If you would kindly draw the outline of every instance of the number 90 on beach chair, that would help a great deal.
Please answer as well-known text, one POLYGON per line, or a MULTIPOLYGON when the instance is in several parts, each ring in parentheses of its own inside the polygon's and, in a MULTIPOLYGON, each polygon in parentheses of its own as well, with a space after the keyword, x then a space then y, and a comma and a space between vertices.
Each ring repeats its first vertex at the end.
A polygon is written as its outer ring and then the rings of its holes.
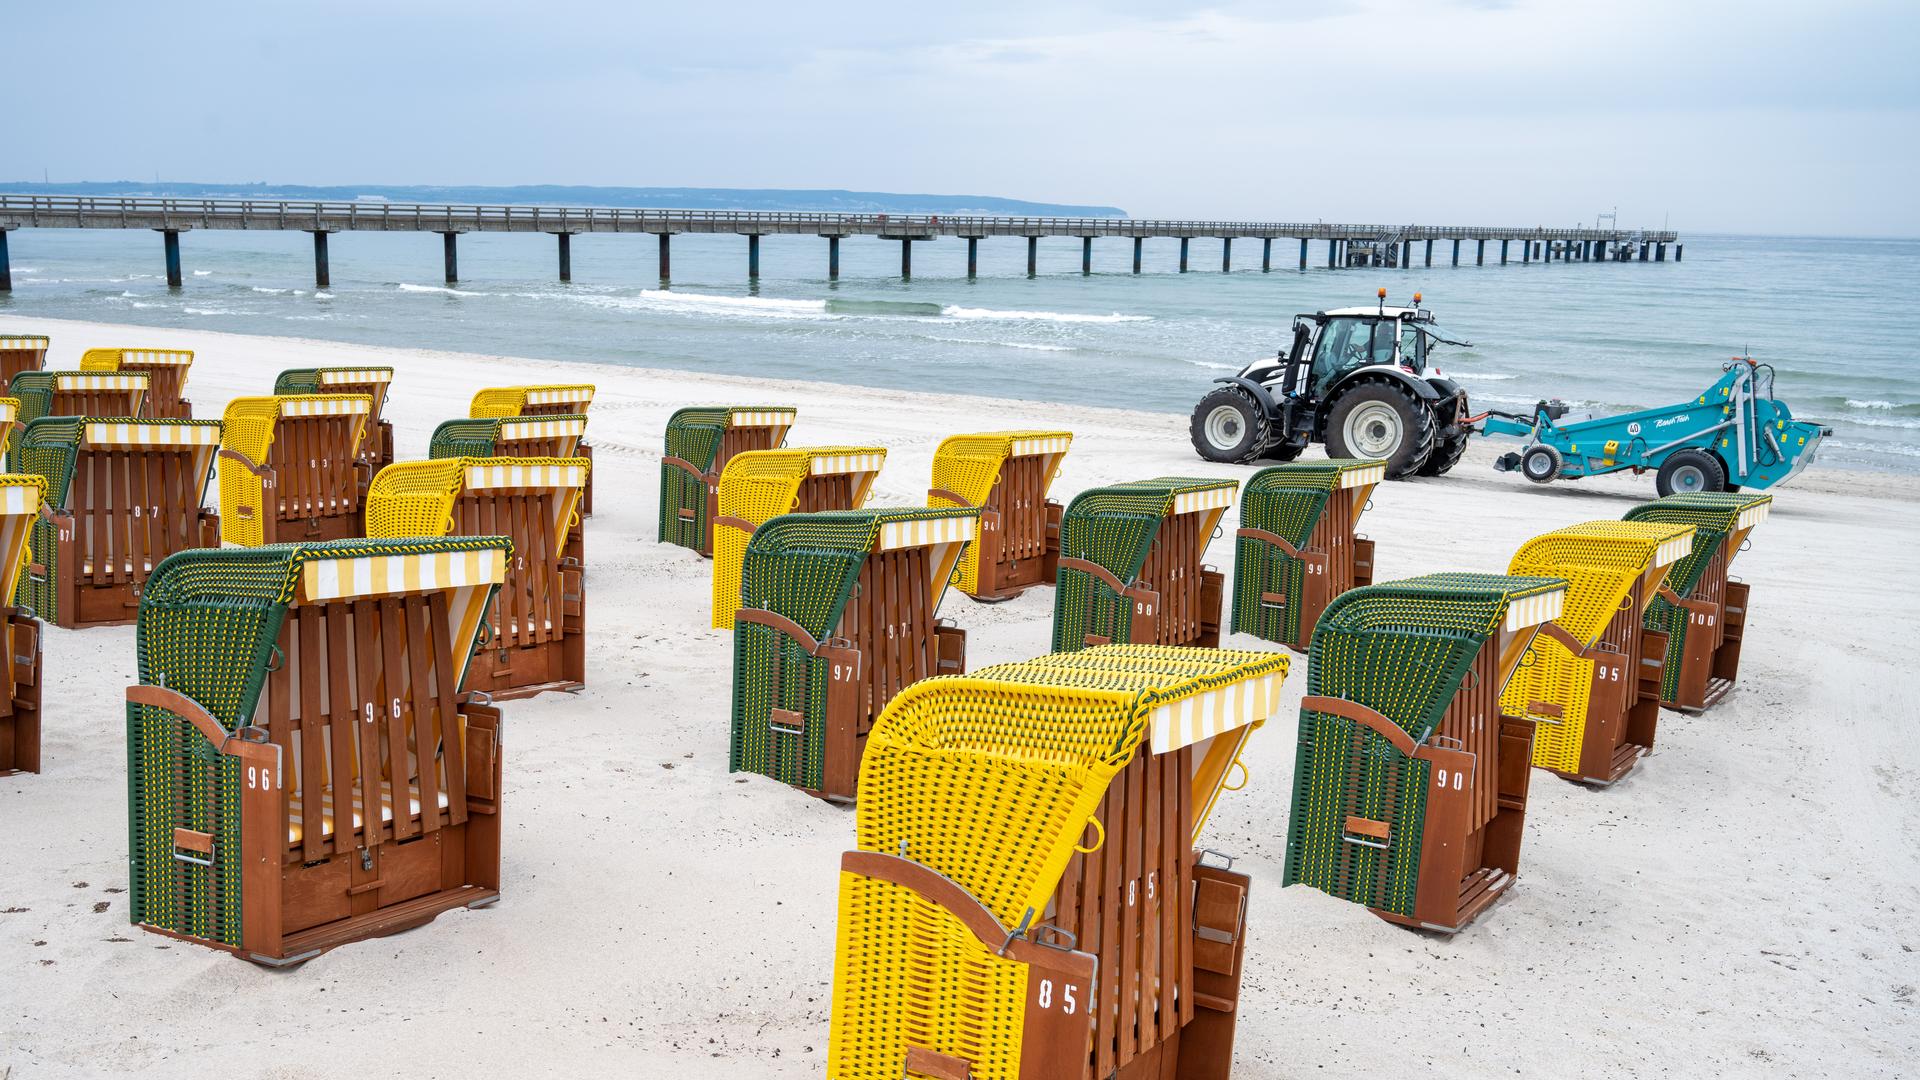
POLYGON ((887 453, 880 447, 808 447, 738 453, 722 471, 713 526, 714 538, 713 628, 730 629, 740 603, 742 566, 751 536, 762 525, 783 514, 858 509, 863 507, 887 453))
POLYGON ((223 541, 240 546, 294 542, 313 543, 364 535, 360 449, 372 404, 368 395, 276 395, 232 399, 224 412, 222 445, 217 457, 223 541))
POLYGON ((1456 933, 1494 902, 1515 881, 1530 777, 1533 721, 1501 713, 1499 696, 1543 624, 1561 613, 1567 586, 1561 579, 1449 573, 1353 589, 1332 600, 1320 617, 1311 642, 1308 686, 1300 717, 1284 883, 1305 884, 1367 907, 1385 920, 1430 930, 1456 933))
MULTIPOLYGON (((149 382, 141 413, 97 413, 92 415, 135 415, 150 419, 190 419, 192 415, 191 403, 185 396, 188 373, 194 358, 192 350, 115 348, 85 350, 80 361, 80 370, 88 372, 135 372, 148 374, 149 382)), ((67 415, 59 411, 47 415, 67 415)))
POLYGON ((1698 492, 1671 495, 1629 510, 1624 520, 1694 525, 1696 529, 1692 550, 1669 570, 1665 585, 1647 606, 1646 629, 1667 634, 1668 643, 1662 674, 1662 701, 1667 706, 1689 712, 1704 711, 1729 693, 1737 678, 1741 647, 1749 610, 1750 586, 1728 578, 1731 563, 1747 542, 1752 529, 1768 517, 1773 496, 1753 493, 1698 492))
POLYGON ((1244 952, 1248 877, 1204 862, 1194 845, 1221 792, 1246 783, 1237 766, 1247 736, 1277 708, 1288 662, 1283 654, 1115 645, 922 682, 896 697, 870 735, 856 810, 857 849, 843 857, 828 1073, 835 1080, 892 1080, 903 1075, 1071 1080, 1090 1077, 1228 1077, 1244 952))
MULTIPOLYGON (((21 606, 0 607, 0 646, 5 652, 0 657, 0 776, 17 772, 38 773, 41 767, 41 623, 31 611, 21 606)), ((13 597, 22 582, 30 555, 30 537, 42 506, 45 481, 36 475, 0 475, 0 590, 0 596, 13 597)))
MULTIPOLYGON (((592 384, 561 384, 485 388, 475 393, 470 403, 469 417, 476 419, 518 417, 534 417, 585 416, 597 391, 592 384)), ((593 457, 592 447, 581 442, 565 453, 547 453, 539 456, 593 457)), ((581 514, 588 517, 592 514, 592 474, 582 500, 581 514)))
POLYGON ((1237 487, 1235 480, 1165 477, 1084 491, 1073 499, 1063 515, 1052 650, 1062 652, 1108 643, 1217 646, 1223 602, 1223 576, 1201 560, 1237 487))
POLYGON ((1501 695, 1502 711, 1535 721, 1533 763, 1572 780, 1606 786, 1624 777, 1653 746, 1660 704, 1660 680, 1667 647, 1666 634, 1645 629, 1645 613, 1671 566, 1692 549, 1694 528, 1690 525, 1632 522, 1592 521, 1547 533, 1523 544, 1509 565, 1511 574, 1560 577, 1570 583, 1562 613, 1545 626, 1501 695))
POLYGON ((682 407, 670 417, 666 430, 661 472, 658 542, 678 544, 709 558, 713 555, 713 519, 717 514, 719 478, 726 466, 739 452, 780 449, 798 413, 791 407, 682 407))
POLYGON ((461 676, 512 549, 502 537, 342 542, 182 552, 159 566, 142 597, 138 629, 139 684, 126 689, 132 922, 146 929, 226 950, 269 966, 298 963, 335 946, 420 925, 447 909, 491 903, 499 892, 500 712, 461 693, 461 676))
POLYGON ((977 539, 978 511, 958 508, 849 511, 783 515, 756 529, 748 545, 734 627, 734 689, 730 770, 758 772, 830 799, 853 799, 865 737, 877 715, 896 694, 926 677, 964 672, 965 632, 937 619, 937 610, 965 547, 977 539))
POLYGON ((394 539, 418 536, 506 536, 514 549, 463 687, 504 701, 548 691, 582 689, 585 672, 583 567, 564 552, 567 535, 577 524, 577 508, 591 468, 587 459, 465 458, 397 463, 381 470, 369 489, 367 507, 368 537, 394 539))
POLYGON ((1385 462, 1351 459, 1333 459, 1291 463, 1263 469, 1249 479, 1242 493, 1240 527, 1237 532, 1232 627, 1234 632, 1245 633, 1306 653, 1318 614, 1335 598, 1354 587, 1371 584, 1374 574, 1374 541, 1355 535, 1358 519, 1369 505, 1374 488, 1385 478, 1385 462))
POLYGON ((1057 568, 1062 507, 1047 496, 1073 438, 1069 431, 1019 431, 957 435, 945 439, 935 452, 929 506, 979 507, 982 535, 963 558, 957 588, 977 600, 992 602, 1014 598, 1035 585, 1053 582, 1057 568))
POLYGON ((394 373, 393 368, 386 366, 350 366, 282 370, 276 378, 272 393, 279 396, 294 395, 353 394, 369 396, 371 403, 360 453, 367 479, 394 461, 393 425, 384 416, 384 408, 394 373))

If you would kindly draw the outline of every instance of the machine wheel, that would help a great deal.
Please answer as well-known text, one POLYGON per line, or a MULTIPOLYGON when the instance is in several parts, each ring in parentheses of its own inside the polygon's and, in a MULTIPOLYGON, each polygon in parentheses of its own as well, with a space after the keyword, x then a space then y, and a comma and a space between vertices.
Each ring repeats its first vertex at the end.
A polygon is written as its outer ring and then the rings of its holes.
POLYGON ((1424 476, 1439 476, 1448 472, 1456 465, 1463 454, 1469 437, 1465 431, 1458 434, 1437 439, 1428 459, 1418 470, 1418 474, 1424 476))
POLYGON ((1536 483, 1547 483, 1558 477, 1562 463, 1561 455, 1553 447, 1542 444, 1536 444, 1525 451, 1521 458, 1519 465, 1520 470, 1526 478, 1536 483))
POLYGON ((1258 456, 1262 459, 1283 463, 1294 461, 1306 450, 1308 444, 1303 441, 1298 443, 1281 442, 1270 445, 1258 456))
POLYGON ((1270 433, 1270 420, 1261 404, 1243 388, 1229 385, 1210 392, 1195 406, 1190 421, 1190 437, 1195 450, 1206 460, 1224 463, 1246 463, 1252 461, 1267 449, 1270 433))
POLYGON ((1714 492, 1726 490, 1726 470, 1716 455, 1707 451, 1696 449, 1683 449, 1670 454, 1659 467, 1656 478, 1656 491, 1663 497, 1677 493, 1714 492))
POLYGON ((1333 405, 1326 422, 1325 440, 1330 456, 1386 460, 1388 478, 1401 478, 1418 472, 1434 450, 1435 424, 1431 410, 1405 390, 1389 382, 1367 382, 1354 386, 1333 405))

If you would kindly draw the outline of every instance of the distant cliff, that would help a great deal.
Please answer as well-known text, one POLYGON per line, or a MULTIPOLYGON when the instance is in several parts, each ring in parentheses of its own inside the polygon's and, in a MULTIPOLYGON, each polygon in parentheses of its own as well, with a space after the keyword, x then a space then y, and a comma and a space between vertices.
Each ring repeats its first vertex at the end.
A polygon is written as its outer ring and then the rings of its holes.
POLYGON ((22 194, 319 200, 383 199, 396 202, 555 204, 678 209, 730 209, 760 211, 808 211, 850 213, 967 214, 1026 216, 1126 217, 1119 207, 1047 203, 990 196, 885 193, 838 190, 618 187, 543 185, 505 186, 354 185, 318 186, 258 183, 250 184, 117 181, 69 183, 0 182, 0 190, 22 194))

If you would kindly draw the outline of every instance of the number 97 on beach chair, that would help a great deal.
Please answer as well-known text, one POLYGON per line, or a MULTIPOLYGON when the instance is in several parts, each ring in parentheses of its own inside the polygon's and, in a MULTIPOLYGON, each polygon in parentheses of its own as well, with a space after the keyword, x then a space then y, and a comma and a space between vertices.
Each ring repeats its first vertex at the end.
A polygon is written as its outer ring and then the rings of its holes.
POLYGON ((667 424, 661 474, 658 542, 678 544, 709 558, 713 556, 713 518, 717 516, 720 475, 732 458, 741 452, 780 449, 798 413, 791 407, 686 407, 675 412, 667 424))
POLYGON ((217 457, 223 541, 240 546, 295 542, 321 542, 364 535, 362 464, 360 450, 372 404, 368 395, 276 395, 232 399, 224 412, 222 445, 217 457))
POLYGON ((1665 584, 1647 607, 1646 629, 1668 635, 1661 685, 1663 704, 1683 711, 1700 712, 1714 705, 1731 690, 1736 680, 1749 607, 1750 586, 1729 578, 1729 566, 1748 541, 1752 529, 1768 517, 1773 497, 1756 493, 1700 492, 1675 494, 1628 510, 1624 520, 1695 525, 1693 549, 1670 569, 1665 584))
POLYGON ((1371 584, 1374 574, 1374 542, 1356 535, 1357 522, 1386 473, 1383 461, 1331 459, 1323 461, 1290 463, 1263 469, 1249 479, 1242 493, 1240 528, 1237 532, 1232 617, 1233 632, 1248 633, 1304 653, 1308 649, 1315 622, 1328 603, 1351 588, 1371 584))
MULTIPOLYGON (((41 623, 30 609, 19 606, 0 607, 0 687, 0 776, 17 772, 38 773, 41 767, 41 623)), ((31 557, 30 537, 42 507, 46 481, 35 475, 0 475, 0 590, 0 596, 15 597, 31 557)))
POLYGON ((1019 431, 957 435, 945 439, 935 452, 929 506, 979 507, 982 533, 963 558, 957 588, 977 600, 991 602, 1014 598, 1035 585, 1054 582, 1057 569, 1062 506, 1047 497, 1073 437, 1066 431, 1019 431))
POLYGON ((1052 649, 1060 653, 1107 643, 1217 646, 1219 639, 1224 576, 1201 561, 1238 484, 1231 480, 1165 477, 1084 491, 1070 503, 1063 514, 1052 649))

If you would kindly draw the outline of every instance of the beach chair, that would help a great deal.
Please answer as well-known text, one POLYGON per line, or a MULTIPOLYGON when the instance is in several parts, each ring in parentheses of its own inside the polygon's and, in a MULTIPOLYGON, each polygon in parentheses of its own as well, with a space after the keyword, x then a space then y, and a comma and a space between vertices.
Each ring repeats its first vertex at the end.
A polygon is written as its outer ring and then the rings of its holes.
POLYGON ((35 419, 48 416, 76 417, 142 417, 151 378, 146 372, 95 372, 38 370, 21 372, 9 382, 11 396, 19 399, 18 422, 23 425, 35 419))
MULTIPOLYGON (((141 419, 190 419, 192 415, 191 403, 185 396, 187 376, 195 355, 191 350, 106 348, 85 350, 80 361, 80 370, 90 372, 140 372, 150 376, 141 419)), ((136 415, 132 414, 92 414, 97 415, 136 415)))
POLYGON ((282 370, 276 378, 272 393, 279 395, 362 394, 371 398, 371 406, 359 459, 366 465, 365 475, 369 484, 372 476, 395 460, 392 422, 384 418, 384 407, 394 372, 393 368, 384 366, 354 366, 282 370))
POLYGON ((965 546, 976 539, 979 512, 971 509, 892 509, 794 514, 777 517, 754 532, 745 553, 742 590, 735 619, 730 770, 761 773, 824 798, 846 800, 854 797, 864 742, 875 718, 900 691, 924 678, 964 672, 965 632, 937 618, 937 610, 965 546))
POLYGON ((885 449, 876 447, 811 447, 738 453, 722 471, 713 524, 714 541, 713 628, 730 629, 741 600, 741 570, 751 536, 758 527, 783 514, 862 509, 886 455, 885 449))
POLYGON ((1279 706, 1288 660, 1284 654, 1114 645, 921 682, 895 698, 870 734, 855 815, 857 849, 842 858, 828 1072, 836 1080, 893 1080, 905 1076, 1061 1080, 1229 1076, 1246 943, 1248 877, 1204 860, 1195 846, 1250 733, 1279 706))
POLYGON ((582 566, 563 551, 590 468, 586 459, 466 458, 395 463, 380 472, 369 489, 366 507, 368 537, 397 539, 416 536, 506 536, 512 541, 514 553, 463 685, 467 690, 485 692, 498 701, 529 696, 548 690, 576 690, 585 686, 584 595, 582 566))
MULTIPOLYGON (((433 459, 514 457, 546 460, 584 458, 591 464, 591 456, 583 442, 587 419, 583 414, 527 417, 450 420, 439 425, 430 441, 429 457, 433 459)), ((562 557, 584 564, 584 508, 572 518, 562 557)), ((590 467, 586 483, 592 484, 590 467)))
POLYGON ((10 449, 20 413, 20 402, 18 398, 0 397, 0 446, 10 449))
MULTIPOLYGON (((0 776, 16 773, 38 773, 41 769, 42 646, 40 621, 32 610, 19 606, 0 607, 0 625, 4 627, 0 658, 0 776)), ((29 541, 43 503, 44 479, 31 475, 0 475, 0 590, 0 596, 14 597, 32 554, 29 541)))
POLYGON ((1223 603, 1223 576, 1201 560, 1236 489, 1235 480, 1165 477, 1084 491, 1073 499, 1063 514, 1052 649, 1059 653, 1107 643, 1218 646, 1223 603))
POLYGON ((0 335, 0 385, 10 385, 14 376, 24 371, 38 371, 44 367, 45 355, 50 345, 50 339, 44 336, 32 335, 0 335))
POLYGON ((1667 633, 1668 644, 1662 674, 1662 702, 1670 708, 1697 713, 1714 705, 1731 690, 1736 680, 1749 605, 1750 586, 1728 578, 1731 561, 1744 547, 1753 528, 1769 516, 1772 496, 1747 492, 1700 492, 1674 494, 1629 510, 1624 520, 1695 525, 1693 550, 1670 569, 1664 587, 1647 606, 1647 629, 1667 633))
POLYGON ((1318 616, 1332 600, 1352 588, 1373 583, 1375 542, 1355 534, 1358 519, 1368 506, 1375 487, 1385 478, 1385 462, 1353 459, 1329 459, 1324 461, 1296 462, 1262 469, 1246 482, 1241 499, 1232 606, 1232 629, 1306 653, 1318 616))
POLYGON ((236 398, 227 405, 223 421, 223 440, 218 456, 222 540, 244 547, 290 542, 313 543, 363 536, 363 468, 359 456, 372 401, 366 394, 349 395, 282 395, 236 398))
POLYGON ((1592 521, 1547 533, 1523 544, 1509 565, 1511 575, 1561 577, 1570 583, 1562 614, 1546 625, 1501 695, 1502 712, 1535 721, 1533 763, 1572 780, 1606 786, 1624 777, 1653 746, 1660 705, 1660 681, 1667 645, 1665 633, 1645 629, 1646 607, 1661 587, 1670 566, 1692 550, 1693 526, 1637 522, 1592 521))
POLYGON ((158 933, 226 950, 263 965, 292 965, 339 945, 419 926, 446 910, 492 903, 500 886, 501 713, 460 688, 465 666, 512 549, 504 537, 365 540, 185 551, 156 569, 142 597, 137 633, 138 684, 126 688, 131 922, 158 933))
POLYGON ((1543 624, 1563 613, 1567 583, 1557 578, 1448 573, 1352 589, 1330 601, 1311 639, 1308 685, 1301 707, 1284 883, 1308 885, 1366 907, 1385 920, 1429 930, 1456 933, 1492 904, 1516 879, 1531 768, 1534 722, 1502 713, 1499 696, 1543 624))
POLYGON ((1073 436, 1065 431, 1020 431, 959 435, 946 438, 936 450, 928 501, 933 507, 980 507, 981 536, 962 559, 958 588, 978 601, 995 602, 1014 598, 1035 585, 1054 582, 1057 569, 1062 506, 1047 497, 1073 436))
POLYGON ((737 453, 781 448, 798 410, 784 407, 733 407, 694 407, 678 409, 668 420, 661 470, 660 512, 658 539, 692 549, 704 557, 713 556, 713 518, 717 513, 719 477, 727 464, 737 453))
POLYGON ((203 505, 222 431, 219 421, 44 417, 24 426, 12 456, 18 469, 45 478, 45 504, 33 530, 34 560, 20 588, 18 602, 53 624, 69 629, 134 622, 142 589, 156 566, 176 551, 220 545, 219 515, 203 505))
MULTIPOLYGON (((534 417, 585 416, 596 392, 592 384, 487 387, 479 391, 471 398, 469 416, 475 419, 514 417, 534 417)), ((581 513, 583 517, 592 515, 592 474, 582 500, 581 513)), ((592 458, 592 447, 581 442, 569 453, 542 456, 576 456, 592 458)))

